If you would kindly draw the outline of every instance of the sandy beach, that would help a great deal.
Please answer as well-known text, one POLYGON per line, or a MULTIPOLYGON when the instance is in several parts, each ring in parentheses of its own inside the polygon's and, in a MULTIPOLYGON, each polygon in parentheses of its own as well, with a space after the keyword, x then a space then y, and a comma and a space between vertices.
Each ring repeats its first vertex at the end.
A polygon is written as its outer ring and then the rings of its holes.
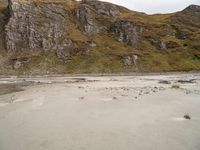
POLYGON ((90 76, 66 77, 62 76, 58 77, 41 77, 22 78, 13 77, 5 78, 0 78, 0 150, 134 150, 200 150, 200 73, 183 74, 152 75, 134 76, 90 76))

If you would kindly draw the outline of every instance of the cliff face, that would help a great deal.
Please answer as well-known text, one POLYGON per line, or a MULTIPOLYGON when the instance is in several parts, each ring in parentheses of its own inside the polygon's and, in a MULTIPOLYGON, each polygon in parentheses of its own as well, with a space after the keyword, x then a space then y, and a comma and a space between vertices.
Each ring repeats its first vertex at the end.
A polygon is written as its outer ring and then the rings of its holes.
POLYGON ((147 15, 142 13, 134 12, 122 7, 109 3, 92 0, 84 0, 80 2, 71 0, 66 1, 62 0, 55 1, 39 0, 8 0, 8 8, 0 6, 0 23, 1 35, 0 42, 1 50, 0 55, 4 55, 4 59, 8 60, 6 64, 8 67, 11 64, 15 71, 29 71, 34 72, 36 67, 40 73, 41 70, 50 71, 63 73, 70 72, 92 72, 139 71, 163 71, 200 69, 200 45, 198 44, 200 39, 200 10, 199 6, 192 5, 180 12, 174 14, 160 15, 147 15), (49 60, 44 63, 44 57, 49 60), (50 67, 43 68, 50 64, 50 67), (56 69, 63 68, 60 70, 56 69))
POLYGON ((57 48, 65 43, 61 39, 68 34, 66 22, 65 17, 68 15, 63 5, 54 3, 44 3, 36 4, 32 2, 28 1, 23 2, 19 0, 11 0, 9 4, 10 16, 8 24, 5 26, 6 34, 6 47, 8 52, 12 52, 22 50, 41 50, 48 51, 53 49, 57 49, 57 48))
MULTIPOLYGON (((114 18, 120 15, 120 7, 106 3, 101 2, 97 1, 83 1, 77 5, 77 8, 70 12, 66 9, 66 5, 70 5, 62 2, 44 2, 14 0, 10 0, 8 6, 10 14, 9 21, 5 27, 6 35, 6 48, 8 52, 13 52, 27 50, 42 50, 46 51, 55 50, 62 50, 67 49, 73 45, 72 41, 66 37, 70 34, 68 30, 68 22, 69 15, 76 20, 77 25, 84 35, 85 34, 89 36, 110 30, 110 24, 115 20, 114 18), (100 20, 107 20, 109 25, 104 24, 100 20)), ((139 29, 130 22, 126 21, 122 21, 118 22, 114 22, 111 30, 118 38, 118 40, 126 43, 131 46, 136 48, 139 43, 139 29)), ((75 3, 72 0, 70 4, 75 3)))
POLYGON ((138 47, 141 43, 140 35, 141 35, 143 31, 142 27, 140 27, 136 25, 132 22, 128 21, 123 21, 119 20, 121 21, 116 21, 113 25, 111 29, 112 31, 113 32, 114 32, 118 39, 118 41, 124 42, 128 45, 134 48, 138 48, 138 47))

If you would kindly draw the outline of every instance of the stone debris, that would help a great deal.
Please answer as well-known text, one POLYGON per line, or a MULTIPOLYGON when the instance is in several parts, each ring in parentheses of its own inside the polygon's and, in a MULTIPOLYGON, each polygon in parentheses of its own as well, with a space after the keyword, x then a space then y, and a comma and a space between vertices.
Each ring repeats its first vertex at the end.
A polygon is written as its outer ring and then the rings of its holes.
POLYGON ((185 116, 184 114, 184 118, 188 120, 191 120, 191 118, 189 114, 186 114, 185 116))
POLYGON ((162 84, 171 84, 171 82, 166 80, 160 80, 159 83, 162 84))

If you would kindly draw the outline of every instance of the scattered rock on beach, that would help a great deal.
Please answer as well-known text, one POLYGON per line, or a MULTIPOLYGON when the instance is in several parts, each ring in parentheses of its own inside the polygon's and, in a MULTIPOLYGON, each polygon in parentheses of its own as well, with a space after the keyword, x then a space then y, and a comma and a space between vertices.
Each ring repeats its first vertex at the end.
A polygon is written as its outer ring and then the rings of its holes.
POLYGON ((159 83, 162 84, 171 84, 171 82, 166 80, 160 80, 159 83))
POLYGON ((84 100, 86 98, 84 97, 79 97, 79 100, 84 100))
POLYGON ((172 85, 172 88, 175 89, 179 89, 181 87, 178 85, 172 85))
POLYGON ((184 119, 191 120, 191 118, 189 114, 187 114, 183 117, 186 118, 184 119))
POLYGON ((118 98, 117 97, 113 97, 113 100, 117 100, 118 98))
POLYGON ((195 83, 195 79, 190 79, 192 80, 178 80, 177 82, 182 84, 195 83))

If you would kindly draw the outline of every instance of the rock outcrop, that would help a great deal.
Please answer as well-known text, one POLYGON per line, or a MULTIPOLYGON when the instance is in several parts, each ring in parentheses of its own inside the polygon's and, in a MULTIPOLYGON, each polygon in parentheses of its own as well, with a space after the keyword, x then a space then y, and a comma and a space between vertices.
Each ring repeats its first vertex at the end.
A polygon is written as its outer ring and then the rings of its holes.
POLYGON ((185 10, 184 8, 183 12, 186 12, 191 14, 196 17, 199 17, 200 15, 200 6, 196 5, 192 5, 188 6, 185 10))
POLYGON ((9 4, 10 16, 9 21, 5 28, 6 32, 6 46, 8 52, 13 52, 21 50, 41 50, 48 51, 53 49, 57 49, 62 43, 61 39, 65 37, 68 33, 68 31, 65 18, 67 14, 64 8, 64 6, 58 3, 35 3, 30 1, 10 0, 9 4))
POLYGON ((160 40, 156 38, 151 37, 147 39, 151 42, 151 44, 157 48, 158 49, 159 49, 163 50, 167 48, 166 44, 162 41, 160 41, 160 40))
POLYGON ((199 25, 200 19, 200 6, 196 5, 191 5, 187 7, 187 8, 182 11, 175 14, 172 18, 173 22, 177 24, 182 24, 186 25, 200 28, 200 23, 199 25))
POLYGON ((120 13, 119 6, 118 6, 111 4, 103 2, 102 2, 95 0, 83 0, 82 3, 85 4, 89 5, 93 7, 93 9, 95 9, 98 14, 110 16, 115 17, 113 16, 118 16, 120 13))
POLYGON ((11 62, 13 69, 17 69, 21 67, 23 65, 31 60, 32 59, 27 57, 23 57, 21 58, 16 58, 11 60, 11 62))
POLYGON ((117 36, 118 40, 119 41, 127 43, 129 45, 134 48, 138 48, 139 45, 141 41, 142 28, 136 25, 132 22, 128 21, 117 21, 117 23, 116 21, 112 27, 111 26, 111 31, 117 36))
POLYGON ((93 14, 95 13, 94 10, 92 10, 89 6, 85 4, 81 4, 77 10, 76 9, 75 15, 76 13, 76 19, 77 17, 79 27, 82 31, 83 32, 89 35, 95 34, 99 32, 99 28, 95 18, 93 14))
POLYGON ((112 22, 113 18, 114 18, 120 15, 120 7, 112 4, 95 0, 82 0, 78 8, 76 9, 75 14, 78 21, 79 29, 83 32, 88 35, 93 35, 103 31, 105 32, 108 28, 109 27, 105 25, 104 22, 112 22))
POLYGON ((15 70, 26 72, 48 72, 59 73, 106 72, 133 71, 141 69, 141 71, 169 71, 199 69, 200 47, 199 43, 200 33, 200 6, 192 5, 188 7, 184 10, 173 14, 165 14, 148 15, 143 13, 132 11, 117 5, 106 2, 95 0, 84 0, 80 1, 72 0, 0 0, 0 17, 0 54, 1 58, 0 71, 4 68, 4 72, 8 72, 7 69, 12 68, 11 72, 15 72, 15 70), (8 9, 6 6, 8 1, 8 9), (161 56, 161 59, 156 57, 161 56))
POLYGON ((125 66, 130 66, 135 65, 133 66, 137 67, 138 59, 139 59, 137 55, 124 55, 123 58, 123 62, 125 66))

